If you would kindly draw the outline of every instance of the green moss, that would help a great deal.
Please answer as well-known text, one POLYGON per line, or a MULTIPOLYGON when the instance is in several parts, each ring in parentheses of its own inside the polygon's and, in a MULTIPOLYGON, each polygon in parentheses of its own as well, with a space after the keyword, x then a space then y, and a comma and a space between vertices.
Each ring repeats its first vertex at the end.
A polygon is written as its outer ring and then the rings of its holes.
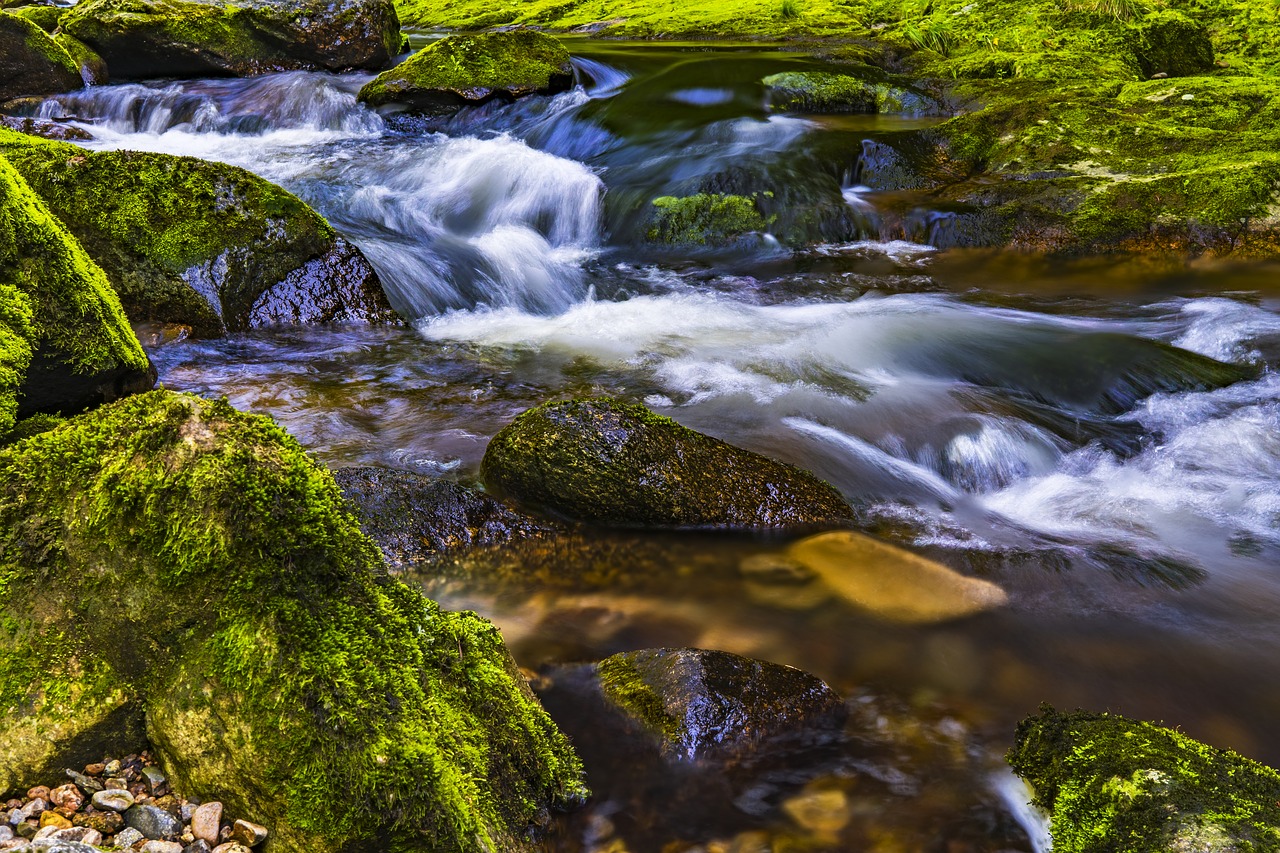
MULTIPOLYGON (((453 850, 507 849, 548 805, 562 805, 584 795, 578 761, 525 685, 493 625, 473 614, 445 612, 415 590, 387 576, 375 546, 358 531, 329 473, 308 460, 298 445, 269 420, 189 396, 155 392, 116 403, 0 450, 0 617, 15 627, 10 635, 53 637, 81 661, 106 668, 148 708, 148 733, 176 784, 195 796, 216 797, 272 827, 274 849, 289 852, 320 849, 453 850)), ((14 670, 26 645, 0 641, 5 707, 22 706, 46 682, 39 673, 14 670)), ((0 741, 25 718, 0 716, 0 741)))
POLYGON ((21 17, 35 24, 48 33, 53 33, 66 9, 62 7, 37 5, 21 7, 11 10, 11 14, 21 17))
POLYGON ((509 32, 449 36, 434 42, 391 70, 384 72, 360 90, 359 99, 375 107, 394 102, 403 102, 418 106, 430 106, 432 100, 454 94, 453 100, 481 100, 493 93, 502 93, 512 97, 567 88, 572 74, 569 52, 555 38, 530 30, 509 32))
POLYGON ((1059 853, 1158 853, 1186 849, 1265 851, 1280 849, 1280 773, 1227 750, 1213 748, 1170 729, 1109 714, 1059 713, 1047 706, 1020 724, 1008 762, 1034 789, 1036 803, 1050 812, 1053 849, 1059 853))
MULTIPOLYGON (((0 281, 0 436, 5 436, 15 425, 18 408, 18 395, 24 380, 32 355, 31 341, 34 337, 32 306, 28 297, 11 282, 0 281)), ((0 180, 3 180, 3 165, 0 165, 0 180)))
MULTIPOLYGON (((24 359, 19 338, 26 334, 32 356, 42 356, 69 367, 75 373, 86 375, 119 370, 148 371, 148 360, 126 320, 118 300, 104 274, 22 178, 9 161, 0 156, 0 305, 0 321, 7 329, 0 338, 3 342, 8 387, 24 359)), ((0 410, 12 411, 11 397, 0 403, 0 410)), ((0 433, 7 425, 0 414, 0 433)))
POLYGON ((772 216, 768 221, 761 213, 754 198, 716 193, 699 193, 691 196, 679 197, 664 196, 653 200, 654 213, 653 222, 647 233, 648 240, 675 245, 724 245, 751 233, 763 232, 772 222, 772 216))
POLYGON ((685 739, 686 731, 682 721, 669 713, 663 700, 646 682, 636 666, 632 657, 626 654, 618 654, 605 659, 597 665, 601 688, 606 698, 642 724, 667 743, 678 743, 685 739))
POLYGON ((874 78, 885 76, 868 68, 871 77, 815 72, 784 72, 766 77, 761 81, 769 90, 770 101, 773 108, 812 112, 891 113, 916 115, 938 111, 938 105, 924 94, 874 78))
POLYGON ((103 58, 81 41, 63 32, 53 34, 54 41, 66 50, 69 56, 77 63, 81 77, 85 80, 87 85, 104 85, 109 83, 109 70, 103 58))
POLYGON ((70 144, 51 141, 0 129, 0 153, 9 159, 98 262, 112 273, 112 282, 132 320, 185 323, 200 333, 219 333, 224 326, 240 327, 263 289, 283 279, 291 271, 328 250, 336 235, 326 221, 294 195, 238 167, 171 155, 134 152, 89 152, 70 144), (213 300, 187 283, 229 247, 241 247, 245 255, 228 267, 226 278, 213 300))

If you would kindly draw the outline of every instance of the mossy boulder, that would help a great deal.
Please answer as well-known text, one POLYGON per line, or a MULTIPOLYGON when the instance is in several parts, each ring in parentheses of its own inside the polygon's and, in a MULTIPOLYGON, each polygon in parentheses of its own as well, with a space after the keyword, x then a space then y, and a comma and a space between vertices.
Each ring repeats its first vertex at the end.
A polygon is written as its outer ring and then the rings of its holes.
POLYGON ((58 44, 37 23, 9 12, 0 12, 0 101, 26 96, 39 96, 59 93, 81 88, 83 84, 78 65, 62 46, 58 44))
POLYGON ((874 113, 913 115, 933 115, 942 111, 937 101, 922 93, 907 87, 845 73, 805 72, 781 72, 763 78, 769 104, 772 109, 818 113, 874 113))
POLYGON ((102 270, 89 257, 6 159, 0 156, 0 437, 12 428, 16 419, 40 412, 73 413, 153 386, 156 376, 102 270))
POLYGON ((805 471, 688 429, 637 404, 602 398, 548 403, 524 412, 491 440, 482 462, 482 475, 490 490, 570 518, 607 525, 720 528, 810 528, 841 525, 850 521, 853 512, 834 488, 805 471))
POLYGON ((668 761, 683 762, 738 758, 761 750, 813 740, 839 730, 847 714, 841 698, 816 676, 798 669, 715 650, 678 648, 637 650, 613 655, 591 667, 590 692, 598 694, 611 714, 622 718, 624 732, 653 746, 668 761))
POLYGON ((73 7, 61 21, 61 30, 85 43, 105 59, 115 78, 218 76, 247 76, 282 70, 378 70, 386 67, 399 52, 401 41, 399 20, 391 0, 280 0, 273 2, 250 0, 86 0, 73 7))
POLYGON ((651 222, 646 233, 648 241, 675 246, 725 246, 766 231, 773 218, 766 218, 759 208, 756 197, 719 193, 697 193, 689 196, 663 196, 653 200, 651 222))
POLYGON ((110 80, 109 69, 104 59, 87 45, 75 38, 63 32, 56 32, 53 36, 54 41, 66 50, 69 56, 77 63, 82 80, 88 86, 99 86, 108 84, 110 80))
POLYGON ((335 233, 328 223, 297 197, 241 168, 187 157, 128 151, 94 152, 0 129, 0 149, 108 274, 131 321, 181 323, 203 336, 273 324, 339 321, 387 322, 395 318, 375 273, 361 253, 335 233))
POLYGON ((396 67, 381 74, 359 91, 359 100, 373 107, 395 104, 417 111, 436 114, 451 112, 463 106, 481 103, 495 99, 508 100, 534 94, 549 94, 566 90, 572 85, 573 73, 569 53, 557 39, 530 30, 468 35, 451 35, 429 45, 396 67))
POLYGON ((112 709, 132 709, 145 718, 146 734, 174 787, 193 797, 216 799, 270 827, 275 853, 327 850, 362 851, 519 849, 529 827, 584 794, 577 758, 526 686, 494 626, 474 614, 445 612, 419 592, 388 576, 373 543, 360 533, 331 476, 271 421, 189 395, 153 392, 105 406, 0 451, 0 790, 21 789, 50 765, 59 769, 110 725, 112 709))
POLYGON ((1148 14, 1135 29, 1133 39, 1134 55, 1143 76, 1148 77, 1158 73, 1166 74, 1170 77, 1180 77, 1200 74, 1214 69, 1214 51, 1207 28, 1177 10, 1165 9, 1148 14))
POLYGON ((62 16, 66 11, 66 7, 47 5, 31 5, 13 8, 10 13, 30 21, 38 26, 46 32, 51 34, 56 30, 62 16))
POLYGON ((1211 747, 1168 728, 1115 715, 1080 712, 1065 714, 1046 706, 1020 724, 1008 760, 1014 771, 1032 786, 1036 803, 1050 813, 1053 848, 1056 853, 1161 853, 1184 850, 1219 852, 1280 850, 1280 773, 1232 752, 1211 747))

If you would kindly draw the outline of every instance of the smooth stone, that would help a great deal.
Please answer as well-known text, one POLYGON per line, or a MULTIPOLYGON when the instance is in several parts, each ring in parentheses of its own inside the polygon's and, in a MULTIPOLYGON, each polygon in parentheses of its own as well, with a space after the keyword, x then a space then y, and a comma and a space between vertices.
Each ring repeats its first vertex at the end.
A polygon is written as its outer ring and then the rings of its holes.
POLYGON ((97 776, 102 774, 105 772, 106 764, 99 762, 86 765, 84 768, 84 774, 88 776, 97 776))
POLYGON ((53 833, 51 837, 61 841, 74 841, 96 846, 101 844, 103 839, 102 833, 89 827, 78 826, 68 829, 59 830, 53 833))
POLYGON ((120 789, 107 789, 94 794, 92 798, 92 805, 98 809, 119 812, 123 812, 136 804, 133 795, 126 790, 120 789))
POLYGON ((51 810, 43 812, 40 816, 40 824, 41 828, 52 826, 58 829, 67 829, 73 826, 72 822, 57 812, 51 810))
POLYGON ((250 849, 238 842, 233 841, 219 845, 213 849, 212 853, 250 853, 250 849))
POLYGON ((51 792, 49 788, 46 786, 41 785, 30 788, 27 792, 27 800, 33 800, 40 799, 47 800, 50 796, 51 792))
POLYGON ((99 853, 99 848, 82 842, 61 840, 56 838, 46 838, 33 842, 31 849, 40 853, 99 853))
POLYGON ((168 785, 166 777, 158 767, 152 766, 145 766, 141 772, 143 777, 151 794, 156 797, 162 796, 168 791, 168 785))
POLYGON ((149 840, 141 847, 141 853, 183 853, 183 845, 177 842, 157 840, 149 840))
POLYGON ((34 798, 22 807, 21 811, 23 819, 36 818, 42 813, 48 810, 50 806, 47 800, 40 798, 34 798))
POLYGON ((123 813, 126 824, 142 833, 144 837, 153 840, 173 840, 180 836, 183 831, 182 823, 163 809, 154 805, 135 805, 123 813))
POLYGON ((219 829, 223 811, 222 802, 212 801, 196 808, 191 818, 190 825, 193 836, 206 842, 211 845, 217 844, 219 840, 219 829))
POLYGON ((234 824, 232 834, 232 840, 251 848, 257 846, 266 840, 269 833, 265 827, 239 818, 234 824))
POLYGON ((115 776, 119 774, 121 769, 121 762, 118 760, 112 760, 105 765, 103 772, 104 773, 109 776, 115 776))
POLYGON ((59 827, 47 825, 42 827, 34 834, 32 841, 38 841, 50 837, 60 829, 59 827))
POLYGON ((204 839, 197 839, 183 848, 183 853, 211 853, 212 848, 204 839))
POLYGON ((849 531, 839 531, 806 538, 791 545, 785 554, 814 572, 832 589, 849 603, 892 621, 917 624, 942 621, 971 615, 1007 604, 1008 598, 1003 589, 993 583, 963 575, 941 564, 871 537, 849 531))
POLYGON ((12 828, 9 825, 5 824, 0 826, 0 843, 14 839, 14 833, 12 828))
POLYGON ((77 811, 84 805, 85 795, 75 784, 68 783, 53 790, 50 794, 50 799, 56 806, 73 812, 77 811))
POLYGON ((136 844, 144 839, 143 834, 130 826, 114 834, 113 840, 117 849, 126 850, 131 848, 136 844))

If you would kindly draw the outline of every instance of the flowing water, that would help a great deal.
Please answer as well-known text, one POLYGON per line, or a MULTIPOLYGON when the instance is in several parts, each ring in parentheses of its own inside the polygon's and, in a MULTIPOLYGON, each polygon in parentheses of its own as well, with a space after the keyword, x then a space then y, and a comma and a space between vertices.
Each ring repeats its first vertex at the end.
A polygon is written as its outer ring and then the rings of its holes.
MULTIPOLYGON (((593 760, 594 802, 560 823, 547 845, 555 850, 696 849, 1045 850, 1041 826, 999 761, 1016 722, 1043 701, 1167 721, 1193 735, 1280 765, 1280 439, 1280 330, 1273 269, 1082 262, 1066 266, 999 254, 947 250, 953 214, 916 199, 890 198, 865 186, 872 153, 930 118, 771 115, 759 78, 778 71, 822 66, 817 57, 758 46, 570 42, 580 83, 571 92, 429 120, 372 114, 354 101, 368 75, 282 74, 262 78, 112 86, 46 101, 45 116, 72 116, 96 136, 90 146, 178 152, 242 165, 299 193, 367 253, 411 329, 288 329, 167 345, 152 353, 167 388, 227 396, 239 408, 271 414, 329 465, 380 464, 474 482, 487 440, 521 410, 548 399, 603 392, 637 400, 694 428, 818 472, 851 499, 864 529, 1003 586, 1009 607, 962 621, 913 628, 882 621, 810 586, 754 576, 743 568, 781 543, 755 537, 612 534, 572 547, 477 555, 469 569, 421 577, 431 595, 494 617, 526 668, 660 645, 715 647, 806 668, 851 698, 850 744, 720 781, 593 760), (646 240, 653 198, 704 191, 755 193, 772 231, 709 250, 658 247, 646 240)), ((590 756, 606 753, 574 710, 548 701, 590 756)))

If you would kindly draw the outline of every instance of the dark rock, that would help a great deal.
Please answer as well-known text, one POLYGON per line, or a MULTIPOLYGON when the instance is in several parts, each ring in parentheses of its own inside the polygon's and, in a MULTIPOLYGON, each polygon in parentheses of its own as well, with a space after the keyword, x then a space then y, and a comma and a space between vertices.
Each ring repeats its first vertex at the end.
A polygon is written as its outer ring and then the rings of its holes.
POLYGON ((212 848, 204 839, 197 839, 183 848, 183 853, 211 853, 212 848))
POLYGON ((141 774, 147 786, 149 793, 154 797, 163 797, 168 791, 168 783, 166 778, 162 771, 157 767, 153 766, 146 766, 141 769, 141 774))
POLYGON ((78 826, 83 826, 94 829, 106 836, 119 832, 124 826, 123 818, 119 812, 113 811, 96 811, 91 814, 77 814, 72 821, 78 826))
POLYGON ((324 254, 291 271, 279 282, 262 293, 249 310, 246 325, 253 328, 283 324, 306 324, 339 322, 380 323, 395 322, 397 318, 387 301, 376 272, 358 248, 339 237, 324 254))
POLYGON ((566 90, 572 85, 573 73, 568 51, 553 37, 529 29, 468 35, 451 35, 432 43, 404 62, 380 75, 360 90, 358 99, 374 107, 394 104, 430 114, 449 113, 463 106, 483 103, 495 99, 509 100, 533 94, 549 94, 566 90))
POLYGON ((90 796, 102 790, 104 786, 96 779, 92 776, 96 774, 81 773, 69 768, 65 770, 66 776, 71 779, 80 789, 90 796))
POLYGON ((1245 850, 1274 850, 1280 845, 1280 772, 1227 750, 1216 749, 1170 729, 1113 715, 1082 712, 1065 714, 1043 705, 1039 713, 1020 722, 1008 760, 1014 771, 1032 786, 1036 804, 1049 811, 1055 853, 1160 853, 1195 850, 1216 853, 1245 850))
POLYGON ((846 73, 833 73, 789 71, 765 77, 762 81, 766 88, 769 106, 775 109, 817 113, 850 113, 893 114, 917 116, 942 114, 942 108, 936 99, 905 84, 887 81, 882 71, 867 69, 868 74, 863 76, 846 73))
POLYGON ((34 23, 47 33, 53 34, 57 27, 60 19, 66 11, 65 7, 50 5, 29 5, 10 9, 10 13, 34 23))
POLYGON ((368 467, 349 467, 335 471, 335 479, 353 508, 364 532, 376 541, 391 566, 402 567, 441 554, 466 549, 505 544, 515 540, 545 537, 563 528, 515 511, 490 496, 449 481, 410 472, 368 467))
POLYGON ((78 65, 62 46, 58 45, 51 36, 35 23, 19 16, 0 11, 0 101, 22 96, 35 96, 55 94, 81 88, 83 84, 78 65))
POLYGON ((641 406, 610 398, 548 403, 523 413, 492 439, 481 465, 486 484, 496 493, 579 520, 618 526, 729 528, 812 528, 845 524, 853 512, 834 488, 805 471, 690 430, 641 406))
POLYGON ((114 78, 192 77, 197 76, 245 76, 290 69, 326 70, 337 71, 355 69, 377 70, 386 67, 398 53, 401 41, 399 21, 391 0, 303 0, 212 2, 193 0, 87 0, 75 6, 62 20, 62 30, 88 45, 105 59, 114 78))
POLYGON ((146 838, 154 840, 175 840, 183 833, 183 825, 168 812, 156 805, 147 805, 135 805, 124 812, 125 825, 140 831, 146 838))

